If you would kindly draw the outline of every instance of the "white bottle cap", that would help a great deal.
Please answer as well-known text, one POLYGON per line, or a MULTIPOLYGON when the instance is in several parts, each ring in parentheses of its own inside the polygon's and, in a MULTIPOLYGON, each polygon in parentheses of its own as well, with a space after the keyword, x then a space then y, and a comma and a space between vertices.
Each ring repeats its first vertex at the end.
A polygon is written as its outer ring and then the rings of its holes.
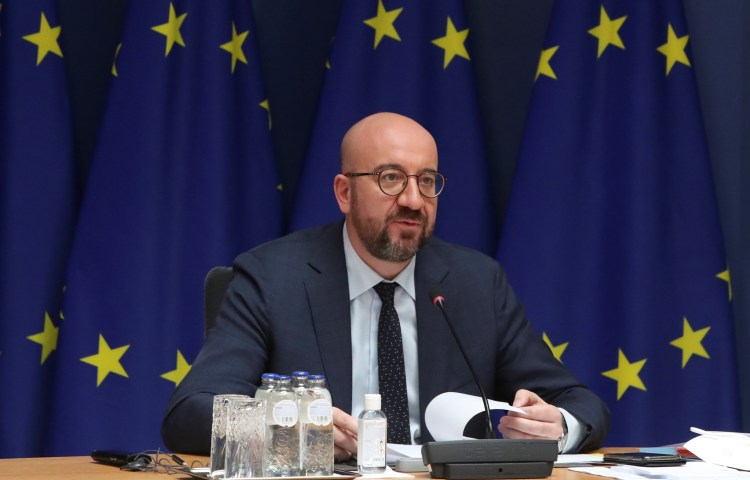
POLYGON ((369 411, 376 410, 381 410, 381 394, 365 394, 364 403, 364 409, 369 411))

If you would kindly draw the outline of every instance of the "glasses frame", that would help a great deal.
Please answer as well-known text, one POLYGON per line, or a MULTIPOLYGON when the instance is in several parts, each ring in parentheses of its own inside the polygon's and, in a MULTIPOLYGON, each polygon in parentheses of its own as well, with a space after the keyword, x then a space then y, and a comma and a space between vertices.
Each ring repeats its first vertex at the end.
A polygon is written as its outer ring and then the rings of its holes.
POLYGON ((417 179, 417 184, 418 190, 423 197, 428 198, 436 198, 444 191, 448 178, 442 173, 432 170, 426 170, 419 174, 409 174, 400 168, 390 167, 380 171, 370 172, 352 172, 343 174, 347 177, 351 178, 367 176, 378 176, 378 185, 382 193, 383 193, 389 196, 397 196, 404 192, 408 184, 409 178, 413 177, 417 179), (398 193, 389 193, 384 190, 380 182, 380 175, 384 172, 390 171, 393 170, 398 171, 406 175, 406 180, 398 193), (443 180, 441 189, 434 195, 427 195, 421 190, 419 180, 420 177, 426 174, 433 174, 442 177, 443 180))

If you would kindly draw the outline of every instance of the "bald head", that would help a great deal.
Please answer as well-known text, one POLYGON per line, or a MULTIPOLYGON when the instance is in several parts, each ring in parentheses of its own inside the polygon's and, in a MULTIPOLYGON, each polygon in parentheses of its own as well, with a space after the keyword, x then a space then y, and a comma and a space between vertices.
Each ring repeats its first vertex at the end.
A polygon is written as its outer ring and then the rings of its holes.
POLYGON ((341 173, 334 177, 334 192, 341 211, 346 217, 345 227, 353 248, 359 257, 383 278, 392 279, 404 268, 430 237, 434 229, 437 209, 437 197, 423 194, 420 185, 429 187, 431 175, 421 176, 427 172, 437 173, 438 157, 436 142, 428 131, 413 119, 394 113, 377 113, 363 119, 350 128, 344 137, 341 147, 341 173), (385 191, 381 183, 383 177, 386 181, 385 191))
POLYGON ((365 117, 350 128, 344 136, 341 146, 341 164, 342 172, 349 172, 364 167, 365 160, 379 157, 383 158, 386 153, 396 151, 403 153, 413 150, 427 153, 435 158, 435 168, 437 168, 437 147, 434 139, 430 133, 416 121, 399 114, 387 112, 381 112, 365 117))

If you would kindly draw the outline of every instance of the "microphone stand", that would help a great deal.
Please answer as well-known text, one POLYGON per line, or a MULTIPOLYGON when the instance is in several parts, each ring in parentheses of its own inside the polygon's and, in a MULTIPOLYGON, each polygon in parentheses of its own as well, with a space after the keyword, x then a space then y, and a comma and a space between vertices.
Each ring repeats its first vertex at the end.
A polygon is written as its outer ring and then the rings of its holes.
POLYGON ((494 428, 492 424, 491 413, 488 401, 488 398, 480 382, 464 349, 444 308, 444 299, 440 294, 432 296, 433 302, 440 310, 463 357, 465 362, 469 369, 473 379, 478 389, 483 402, 486 421, 485 439, 494 439, 495 438, 494 428))
POLYGON ((540 478, 550 477, 558 453, 556 440, 526 439, 495 439, 488 399, 484 391, 443 305, 445 300, 441 295, 438 286, 433 286, 429 292, 432 303, 439 308, 462 355, 482 398, 486 420, 486 438, 482 439, 429 442, 422 445, 422 458, 425 465, 430 464, 431 478, 458 479, 540 478))

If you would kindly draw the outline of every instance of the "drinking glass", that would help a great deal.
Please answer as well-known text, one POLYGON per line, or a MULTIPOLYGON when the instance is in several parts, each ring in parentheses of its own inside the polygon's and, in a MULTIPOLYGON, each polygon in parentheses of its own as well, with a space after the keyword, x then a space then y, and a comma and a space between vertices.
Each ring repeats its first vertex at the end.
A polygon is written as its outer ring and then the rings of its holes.
POLYGON ((234 398, 229 400, 227 407, 226 454, 225 461, 225 479, 250 478, 262 476, 263 458, 265 434, 265 407, 264 400, 249 398, 234 398))
POLYGON ((211 437, 211 443, 209 467, 209 473, 211 477, 223 477, 225 468, 226 444, 227 420, 227 406, 231 399, 251 398, 245 395, 233 394, 214 395, 213 406, 213 411, 211 437))

